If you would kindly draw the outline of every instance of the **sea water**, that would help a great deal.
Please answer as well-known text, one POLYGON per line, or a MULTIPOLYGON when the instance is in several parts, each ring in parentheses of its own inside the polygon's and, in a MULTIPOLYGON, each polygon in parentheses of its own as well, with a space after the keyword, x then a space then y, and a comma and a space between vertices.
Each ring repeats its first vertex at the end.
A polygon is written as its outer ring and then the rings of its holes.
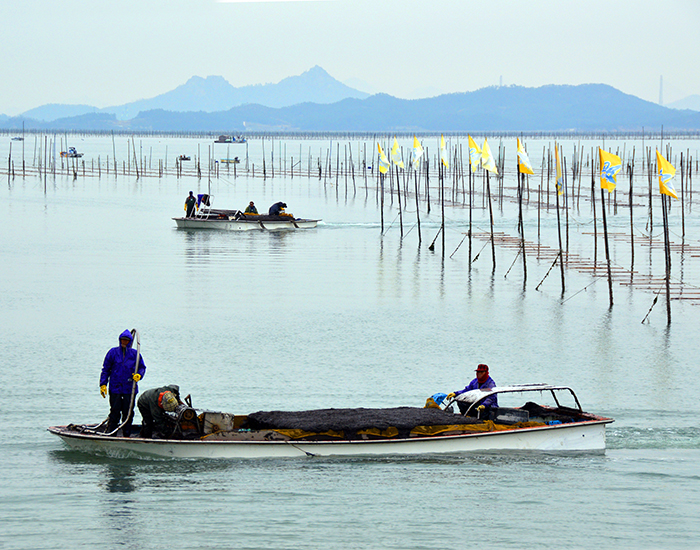
MULTIPOLYGON (((496 246, 495 270, 488 241, 475 238, 468 256, 468 206, 447 205, 444 255, 441 235, 429 251, 442 221, 435 187, 429 214, 422 193, 420 245, 415 204, 410 200, 399 220, 396 195, 385 198, 383 234, 374 177, 310 177, 300 174, 261 178, 262 143, 249 143, 248 162, 257 164, 255 177, 245 171, 177 177, 171 164, 174 153, 208 151, 205 141, 153 137, 135 141, 136 149, 171 158, 164 177, 127 175, 22 177, 17 166, 0 191, 0 326, 4 342, 0 359, 3 481, 0 485, 0 549, 94 548, 407 549, 466 547, 515 548, 690 548, 700 545, 699 306, 694 300, 674 300, 668 326, 663 293, 654 307, 655 292, 615 282, 612 309, 606 280, 569 267, 563 296, 558 266, 548 275, 552 259, 527 258, 527 279, 516 249, 496 246), (614 418, 605 453, 484 453, 456 456, 267 460, 168 460, 102 456, 70 451, 45 429, 54 424, 98 422, 107 416, 108 404, 99 394, 99 374, 104 356, 124 329, 138 328, 147 370, 140 389, 175 383, 198 407, 240 413, 327 407, 422 406, 429 395, 463 388, 473 377, 476 363, 487 363, 497 384, 552 383, 574 387, 585 410, 614 418), (188 191, 211 193, 220 208, 243 208, 253 199, 261 210, 282 199, 295 216, 323 219, 316 229, 281 233, 178 230, 171 218, 181 215, 188 191)), ((590 203, 569 210, 570 251, 591 259, 593 243, 590 203)), ((641 275, 664 276, 662 251, 641 242, 649 219, 639 208, 635 268, 641 275)), ((682 280, 688 293, 700 285, 697 253, 674 254, 673 281, 682 280)), ((517 236, 517 208, 513 201, 494 202, 495 230, 517 236)), ((539 211, 541 245, 558 250, 555 210, 539 211)), ((112 138, 81 138, 77 148, 91 158, 112 156, 112 138)), ((685 211, 686 246, 699 246, 697 204, 685 211)), ((614 265, 630 268, 629 239, 611 238, 614 265)), ((526 239, 537 244, 538 211, 533 201, 524 211, 526 239)), ((489 213, 479 197, 473 213, 474 232, 489 232, 489 213)), ((629 210, 608 216, 612 234, 629 233, 629 210)), ((678 207, 671 212, 672 241, 681 243, 678 207)), ((318 157, 337 145, 301 142, 318 157)), ((676 149, 697 148, 699 144, 680 141, 676 149)), ((652 237, 660 239, 660 209, 652 237)), ((289 140, 286 156, 300 144, 289 140)))

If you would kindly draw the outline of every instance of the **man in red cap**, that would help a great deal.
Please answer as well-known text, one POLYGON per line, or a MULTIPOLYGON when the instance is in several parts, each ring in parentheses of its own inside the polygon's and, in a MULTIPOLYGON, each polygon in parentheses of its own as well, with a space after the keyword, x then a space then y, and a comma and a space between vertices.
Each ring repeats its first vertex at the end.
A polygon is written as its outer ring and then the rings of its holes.
MULTIPOLYGON (((476 371, 476 378, 471 381, 463 390, 459 390, 448 394, 447 398, 451 399, 465 392, 480 389, 494 388, 496 385, 495 381, 489 376, 489 367, 485 364, 478 364, 476 371)), ((489 408, 498 408, 497 395, 494 394, 488 397, 481 402, 480 407, 489 408)), ((457 401, 458 405, 462 414, 466 414, 468 408, 468 404, 457 401)))

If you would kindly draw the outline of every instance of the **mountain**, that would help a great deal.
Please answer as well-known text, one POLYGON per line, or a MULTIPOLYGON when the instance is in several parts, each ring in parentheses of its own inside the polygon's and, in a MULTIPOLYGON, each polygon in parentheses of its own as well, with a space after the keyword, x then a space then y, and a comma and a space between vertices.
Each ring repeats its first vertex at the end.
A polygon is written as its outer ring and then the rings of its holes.
POLYGON ((50 122, 63 118, 98 112, 114 114, 118 120, 130 120, 137 116, 139 112, 159 109, 180 112, 198 111, 211 112, 226 111, 234 107, 251 103, 278 108, 305 102, 321 104, 334 103, 346 98, 367 98, 369 94, 354 89, 336 80, 320 67, 316 66, 300 75, 286 78, 275 84, 254 85, 236 88, 221 76, 210 76, 206 78, 195 76, 191 78, 184 84, 170 91, 152 98, 101 109, 85 105, 63 105, 51 104, 42 106, 23 113, 24 117, 50 122))
POLYGON ((700 111, 700 95, 695 94, 687 97, 683 99, 670 103, 665 106, 676 109, 688 109, 696 111, 700 111))
POLYGON ((73 117, 83 115, 89 113, 94 113, 99 112, 98 108, 92 106, 79 104, 75 105, 63 104, 57 104, 51 103, 24 112, 21 116, 32 119, 44 121, 52 121, 61 118, 73 117))
MULTIPOLYGON (((484 88, 473 92, 447 94, 427 99, 403 100, 381 93, 364 99, 348 98, 331 104, 303 103, 277 108, 256 104, 248 104, 217 112, 177 112, 158 109, 143 111, 129 121, 119 121, 113 114, 99 113, 61 119, 48 123, 27 122, 27 129, 53 129, 70 130, 91 129, 164 132, 195 131, 218 133, 236 133, 260 131, 289 132, 403 132, 429 133, 452 132, 592 132, 659 130, 663 124, 665 131, 700 131, 700 112, 672 109, 631 96, 604 84, 588 84, 576 86, 553 85, 534 88, 516 86, 484 88)), ((2 124, 8 128, 21 127, 22 119, 16 116, 2 124)))

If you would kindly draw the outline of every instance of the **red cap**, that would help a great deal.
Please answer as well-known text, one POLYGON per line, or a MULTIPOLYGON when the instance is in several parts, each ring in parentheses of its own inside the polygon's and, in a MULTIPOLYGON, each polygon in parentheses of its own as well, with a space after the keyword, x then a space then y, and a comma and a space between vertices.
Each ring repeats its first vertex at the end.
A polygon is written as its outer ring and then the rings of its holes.
POLYGON ((479 364, 477 367, 476 372, 482 371, 483 372, 487 372, 489 371, 489 367, 485 364, 479 364))

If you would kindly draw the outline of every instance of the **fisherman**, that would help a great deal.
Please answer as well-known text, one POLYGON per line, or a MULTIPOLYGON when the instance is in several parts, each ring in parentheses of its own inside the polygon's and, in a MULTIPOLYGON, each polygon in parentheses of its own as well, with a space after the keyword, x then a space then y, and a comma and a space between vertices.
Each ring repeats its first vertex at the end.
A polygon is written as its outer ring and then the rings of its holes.
MULTIPOLYGON (((485 364, 478 364, 476 371, 476 376, 464 389, 449 393, 446 398, 451 399, 468 391, 492 388, 496 387, 496 383, 489 375, 489 367, 485 364)), ((484 399, 477 408, 480 418, 484 418, 489 408, 498 408, 497 395, 495 394, 484 399)), ((470 405, 457 401, 461 413, 465 415, 470 405)))
POLYGON ((107 385, 109 382, 110 411, 107 433, 115 431, 119 425, 121 420, 124 424, 122 429, 124 437, 130 437, 133 418, 133 406, 132 397, 138 393, 138 382, 144 376, 146 368, 143 358, 132 347, 133 335, 129 330, 125 330, 119 337, 120 345, 109 350, 106 355, 104 360, 100 378, 100 392, 103 398, 106 398, 108 391, 107 385), (136 365, 136 356, 139 355, 138 371, 136 365))
POLYGON ((284 213, 284 209, 288 207, 287 206, 286 203, 282 202, 277 202, 270 207, 269 211, 269 215, 274 216, 278 216, 284 213))
POLYGON ((186 217, 194 217, 195 208, 197 205, 197 199, 193 196, 193 191, 189 191, 189 195, 186 199, 185 203, 186 217))
POLYGON ((258 210, 255 206, 253 201, 250 201, 249 205, 246 208, 244 212, 246 214, 258 214, 258 210))
POLYGON ((166 412, 174 412, 181 402, 178 385, 167 385, 162 387, 145 390, 138 400, 138 406, 142 419, 142 426, 139 437, 146 438, 150 438, 154 436, 160 438, 166 438, 169 434, 168 417, 166 412))

